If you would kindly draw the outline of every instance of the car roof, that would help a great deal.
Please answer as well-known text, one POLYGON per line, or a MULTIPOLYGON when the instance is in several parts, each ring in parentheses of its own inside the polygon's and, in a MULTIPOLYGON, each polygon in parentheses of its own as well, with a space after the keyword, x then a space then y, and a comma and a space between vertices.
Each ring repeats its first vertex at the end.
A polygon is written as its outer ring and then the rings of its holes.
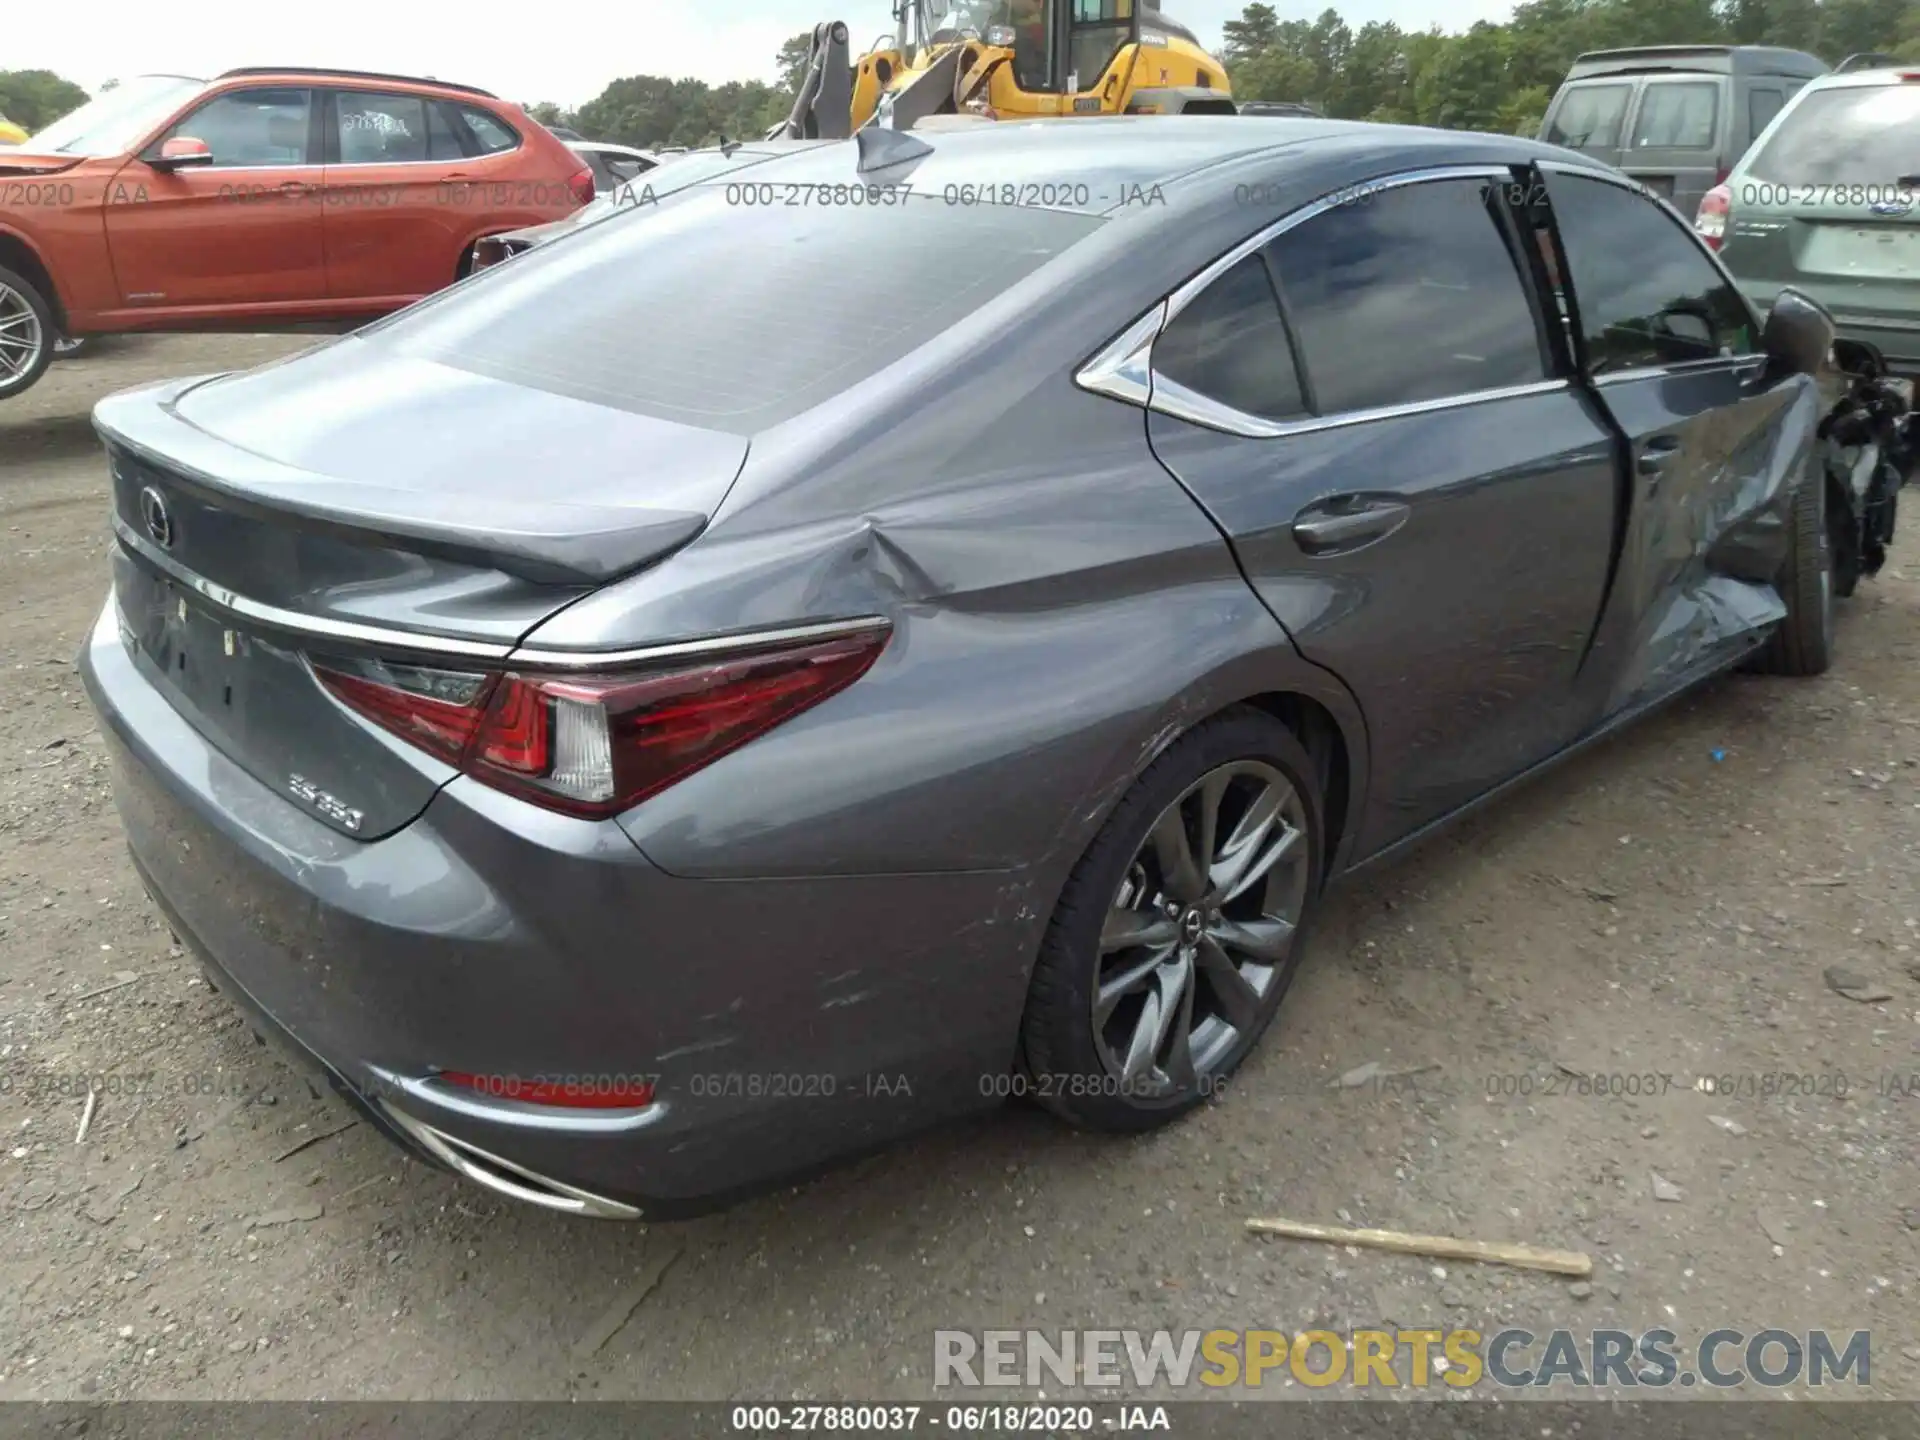
POLYGON ((1835 88, 1864 87, 1908 83, 1920 84, 1920 62, 1909 64, 1832 73, 1815 78, 1807 88, 1835 88))
POLYGON ((754 180, 793 184, 903 184, 916 193, 945 194, 950 203, 1009 203, 1104 214, 1138 202, 1139 193, 1208 172, 1232 173, 1237 166, 1302 145, 1337 147, 1390 169, 1400 162, 1446 164, 1457 152, 1496 150, 1501 163, 1546 158, 1592 165, 1586 157, 1522 138, 1313 117, 1202 114, 1174 116, 1119 116, 992 123, 962 129, 907 133, 931 147, 921 160, 865 174, 856 171, 857 149, 851 142, 804 142, 804 151, 755 167, 754 180), (961 187, 993 187, 1010 198, 1000 200, 961 187))
POLYGON ((1774 45, 1684 45, 1625 47, 1578 54, 1567 71, 1569 81, 1609 75, 1681 72, 1751 75, 1776 74, 1815 76, 1829 73, 1830 67, 1816 56, 1799 50, 1774 45))
POLYGON ((311 81, 316 79, 363 80, 441 90, 493 100, 499 99, 494 93, 470 85, 427 77, 324 67, 290 66, 270 66, 266 67, 243 67, 224 71, 214 79, 222 81, 232 78, 263 78, 286 77, 311 81))

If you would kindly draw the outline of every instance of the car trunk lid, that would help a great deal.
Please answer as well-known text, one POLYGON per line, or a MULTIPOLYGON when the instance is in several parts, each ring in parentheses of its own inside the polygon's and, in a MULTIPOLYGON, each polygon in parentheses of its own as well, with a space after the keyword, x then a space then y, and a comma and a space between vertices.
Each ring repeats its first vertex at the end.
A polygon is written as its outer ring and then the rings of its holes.
POLYGON ((491 671, 531 628, 605 582, 671 554, 699 533, 743 464, 745 440, 516 386, 345 340, 249 374, 172 383, 104 400, 94 414, 112 465, 115 589, 127 643, 179 711, 232 760, 339 831, 370 840, 408 823, 455 772, 451 766, 373 725, 335 700, 313 675, 312 662, 399 667, 448 695, 491 671))

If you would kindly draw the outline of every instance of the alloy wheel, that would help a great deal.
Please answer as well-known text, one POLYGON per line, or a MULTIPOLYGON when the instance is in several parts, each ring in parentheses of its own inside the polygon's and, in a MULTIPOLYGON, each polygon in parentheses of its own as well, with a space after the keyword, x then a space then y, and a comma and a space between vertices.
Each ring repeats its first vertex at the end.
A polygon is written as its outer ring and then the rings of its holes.
POLYGON ((1092 1001, 1092 1026, 1102 1061, 1130 1098, 1150 1100, 1177 1097, 1221 1070, 1243 1038, 1256 1031, 1266 1003, 1289 979, 1312 867, 1307 812, 1299 794, 1277 767, 1244 759, 1219 766, 1202 776, 1160 814, 1134 856, 1105 916, 1092 1001))
POLYGON ((5 283, 0 283, 0 388, 5 388, 32 373, 46 340, 38 314, 24 295, 5 283))

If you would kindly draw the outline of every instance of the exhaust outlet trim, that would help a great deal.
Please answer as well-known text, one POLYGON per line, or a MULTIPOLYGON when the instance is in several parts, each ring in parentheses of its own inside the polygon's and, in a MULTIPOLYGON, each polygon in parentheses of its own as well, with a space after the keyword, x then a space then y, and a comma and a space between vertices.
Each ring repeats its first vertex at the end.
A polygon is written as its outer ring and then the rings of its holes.
POLYGON ((551 1210, 597 1219, 632 1220, 641 1218, 641 1209, 561 1182, 504 1159, 440 1131, 382 1100, 379 1107, 398 1127, 454 1172, 490 1191, 516 1201, 551 1210))

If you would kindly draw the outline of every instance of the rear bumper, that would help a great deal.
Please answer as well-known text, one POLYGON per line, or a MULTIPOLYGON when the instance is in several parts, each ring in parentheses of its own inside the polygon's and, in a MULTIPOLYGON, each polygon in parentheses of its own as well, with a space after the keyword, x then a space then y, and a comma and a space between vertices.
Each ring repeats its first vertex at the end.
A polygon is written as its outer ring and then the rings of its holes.
POLYGON ((1034 933, 1014 919, 1025 889, 1005 873, 754 881, 683 881, 654 868, 616 825, 556 817, 461 779, 441 791, 414 824, 375 842, 337 834, 225 758, 175 711, 122 640, 111 601, 81 652, 81 672, 107 738, 117 802, 137 869, 175 930, 258 1026, 404 1146, 503 1193, 536 1176, 521 1198, 584 1214, 693 1214, 956 1113, 985 1106, 1010 1061, 1034 933), (543 1078, 599 1087, 651 1077, 656 1099, 642 1110, 579 1110, 514 1101, 513 1088, 543 1078), (499 1096, 454 1088, 432 1078, 443 1069, 502 1078, 499 1096), (597 1204, 562 1204, 569 1188, 597 1204))

